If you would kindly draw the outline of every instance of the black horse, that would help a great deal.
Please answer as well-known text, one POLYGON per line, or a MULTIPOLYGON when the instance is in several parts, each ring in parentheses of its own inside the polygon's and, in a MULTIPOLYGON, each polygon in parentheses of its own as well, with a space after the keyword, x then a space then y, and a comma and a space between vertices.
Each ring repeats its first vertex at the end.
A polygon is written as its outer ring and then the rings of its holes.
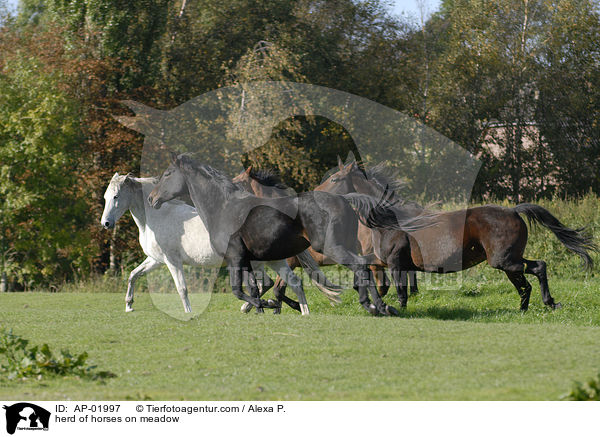
POLYGON ((418 223, 411 219, 401 222, 403 212, 394 210, 385 201, 385 196, 379 201, 369 196, 354 194, 343 196, 322 192, 308 192, 291 197, 269 198, 259 198, 245 191, 220 172, 210 166, 197 163, 189 156, 172 154, 172 161, 149 196, 148 201, 155 208, 160 208, 161 204, 176 197, 189 194, 209 232, 211 242, 217 253, 223 256, 228 265, 232 290, 235 296, 259 308, 267 307, 276 308, 277 304, 261 300, 255 278, 250 265, 251 260, 280 260, 296 255, 310 246, 353 271, 361 305, 372 314, 391 315, 399 314, 396 309, 384 303, 374 287, 366 258, 357 255, 357 236, 358 217, 353 208, 357 209, 364 222, 372 226, 405 230, 412 230, 419 227, 418 223), (246 295, 242 288, 242 279, 244 272, 248 272, 248 282, 251 295, 246 295), (371 295, 374 305, 369 301, 367 289, 371 295))
MULTIPOLYGON (((585 267, 592 267, 593 261, 588 252, 598 250, 592 238, 582 229, 571 229, 565 226, 547 210, 538 205, 524 203, 512 208, 489 205, 448 212, 435 213, 435 226, 408 233, 386 229, 373 229, 371 239, 378 258, 384 261, 391 270, 401 306, 406 306, 407 298, 406 281, 401 279, 401 272, 418 271, 445 273, 467 269, 486 260, 491 266, 504 272, 517 290, 521 299, 520 310, 527 311, 530 299, 531 287, 524 273, 535 275, 539 280, 543 303, 553 309, 562 307, 560 303, 554 301, 549 290, 545 262, 541 260, 528 260, 523 257, 528 237, 528 229, 520 214, 525 215, 530 223, 538 223, 550 229, 562 244, 572 252, 580 256, 585 267), (451 266, 451 269, 440 269, 441 266, 451 266)), ((344 166, 340 162, 340 170, 333 174, 316 189, 339 194, 358 192, 375 196, 387 189, 377 178, 367 178, 369 173, 354 162, 344 166)), ((423 214, 426 209, 415 203, 406 206, 405 211, 412 211, 413 215, 423 214)))

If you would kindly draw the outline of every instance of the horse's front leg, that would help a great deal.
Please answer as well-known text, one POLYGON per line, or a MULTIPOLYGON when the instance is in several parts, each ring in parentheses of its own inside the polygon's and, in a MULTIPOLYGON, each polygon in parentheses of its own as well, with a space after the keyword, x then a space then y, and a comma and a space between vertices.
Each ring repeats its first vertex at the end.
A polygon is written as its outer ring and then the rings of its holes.
POLYGON ((286 260, 281 260, 279 261, 271 262, 271 267, 277 271, 281 279, 290 286, 298 298, 298 303, 280 293, 275 295, 277 296, 279 302, 284 301, 293 308, 294 308, 293 304, 298 305, 302 315, 309 315, 309 310, 301 279, 293 272, 286 260))
POLYGON ((385 268, 381 266, 372 264, 368 266, 372 273, 379 291, 379 294, 382 298, 386 296, 389 290, 390 286, 390 281, 385 272, 385 268))
MULTIPOLYGON (((261 296, 257 281, 256 276, 249 262, 245 271, 247 276, 247 280, 246 282, 248 286, 250 294, 252 298, 260 300, 260 296, 261 296)), ((264 310, 262 306, 258 306, 256 309, 256 313, 264 313, 264 310)))
POLYGON ((408 294, 408 285, 407 272, 402 270, 401 271, 401 267, 395 264, 390 264, 390 268, 391 272, 397 291, 398 301, 403 309, 407 306, 408 294))
POLYGON ((134 293, 135 283, 138 277, 149 272, 153 270, 162 264, 151 257, 147 257, 143 262, 130 273, 128 280, 128 284, 126 298, 126 312, 130 312, 133 311, 132 305, 134 301, 134 293))
MULTIPOLYGON (((253 281, 256 296, 248 296, 243 290, 243 274, 244 270, 251 272, 250 263, 240 258, 231 258, 227 259, 227 267, 229 274, 231 288, 233 293, 237 298, 246 302, 257 308, 271 307, 275 307, 274 305, 266 301, 262 300, 258 297, 259 293, 254 274, 247 275, 247 281, 253 281)), ((252 287, 249 283, 249 286, 252 290, 252 287)))
MULTIPOLYGON (((266 273, 264 269, 265 263, 261 262, 255 261, 251 262, 252 268, 255 273, 260 292, 260 297, 262 297, 267 291, 273 287, 275 283, 272 280, 266 273)), ((248 313, 252 309, 252 305, 247 302, 241 305, 241 313, 248 313)), ((276 312, 280 312, 280 308, 275 310, 276 312)))

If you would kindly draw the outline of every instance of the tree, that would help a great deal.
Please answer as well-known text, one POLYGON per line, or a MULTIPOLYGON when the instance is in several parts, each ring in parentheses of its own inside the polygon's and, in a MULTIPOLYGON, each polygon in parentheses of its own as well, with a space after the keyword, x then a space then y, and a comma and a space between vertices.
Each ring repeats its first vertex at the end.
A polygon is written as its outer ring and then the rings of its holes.
POLYGON ((598 193, 600 189, 600 180, 598 170, 600 166, 600 66, 600 17, 596 3, 587 0, 546 1, 548 15, 543 34, 545 43, 539 59, 542 70, 538 80, 539 98, 535 114, 541 133, 554 162, 553 180, 547 183, 555 186, 555 190, 562 194, 581 195, 591 189, 598 193))
POLYGON ((82 137, 79 125, 81 110, 79 103, 62 85, 70 80, 67 73, 59 67, 60 41, 48 34, 28 33, 17 38, 4 32, 0 38, 0 168, 0 247, 3 273, 11 276, 25 286, 63 279, 78 274, 88 274, 92 255, 87 246, 86 215, 85 203, 78 188, 80 181, 76 171, 82 137), (31 49, 38 39, 43 42, 39 48, 41 56, 31 49))

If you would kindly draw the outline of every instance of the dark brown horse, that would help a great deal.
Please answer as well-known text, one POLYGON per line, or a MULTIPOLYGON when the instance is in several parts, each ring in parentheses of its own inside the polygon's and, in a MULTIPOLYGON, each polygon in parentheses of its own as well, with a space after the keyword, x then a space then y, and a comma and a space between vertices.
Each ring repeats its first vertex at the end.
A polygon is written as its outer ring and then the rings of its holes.
MULTIPOLYGON (((234 178, 233 182, 238 184, 248 191, 259 197, 265 197, 269 198, 286 196, 290 194, 290 188, 282 183, 278 175, 273 171, 266 169, 253 169, 251 166, 234 178)), ((378 287, 379 293, 382 297, 386 295, 390 286, 390 282, 385 273, 386 264, 382 261, 378 259, 373 259, 369 267, 373 274, 378 287)), ((358 237, 362 253, 367 254, 373 253, 370 228, 359 222, 358 237)), ((308 250, 318 265, 328 265, 335 264, 333 261, 316 252, 309 247, 308 250)), ((415 272, 410 272, 411 286, 411 294, 417 294, 418 292, 415 272)), ((279 277, 275 283, 274 292, 284 291, 286 286, 284 281, 279 277)), ((289 266, 293 269, 301 266, 296 257, 288 259, 289 266)), ((283 298, 291 307, 296 308, 295 302, 290 300, 283 295, 283 298)), ((340 171, 344 165, 340 163, 340 171)))
MULTIPOLYGON (((543 303, 552 308, 560 308, 561 304, 554 301, 549 291, 545 262, 541 260, 528 260, 523 257, 528 237, 528 228, 519 214, 525 215, 530 223, 537 223, 549 228, 565 247, 581 257, 585 267, 592 268, 593 262, 588 250, 598 250, 591 237, 584 233, 584 229, 571 229, 565 226, 547 210, 538 205, 524 203, 512 208, 490 205, 449 212, 440 212, 435 214, 436 225, 407 233, 373 228, 371 237, 375 254, 389 266, 398 292, 401 305, 405 306, 407 299, 406 287, 400 280, 401 272, 417 270, 427 272, 448 273, 466 269, 485 261, 494 268, 504 271, 519 293, 521 300, 520 308, 524 311, 528 309, 531 287, 524 273, 538 277, 543 303)), ((387 187, 375 178, 368 179, 366 172, 355 163, 344 166, 316 189, 339 194, 358 192, 364 194, 375 195, 383 193, 387 187)), ((416 216, 426 211, 416 204, 404 206, 413 209, 416 216)))
MULTIPOLYGON (((292 190, 282 182, 277 174, 271 170, 259 169, 255 169, 251 166, 231 180, 232 182, 240 186, 249 192, 259 197, 267 198, 282 197, 288 196, 292 190)), ((300 311, 299 303, 290 298, 285 295, 285 290, 287 286, 284 280, 278 274, 273 290, 276 299, 280 302, 284 302, 295 310, 300 311)), ((315 251, 311 246, 306 249, 319 266, 335 264, 335 262, 329 259, 322 254, 315 251)), ((296 256, 287 259, 288 264, 292 270, 302 265, 296 256)), ((245 305, 243 311, 250 310, 250 306, 245 305)), ((331 286, 326 278, 323 278, 323 282, 331 286)), ((263 294, 270 288, 265 288, 263 294)), ((315 285, 320 286, 316 281, 315 285)), ((359 223, 359 226, 365 226, 359 223)))

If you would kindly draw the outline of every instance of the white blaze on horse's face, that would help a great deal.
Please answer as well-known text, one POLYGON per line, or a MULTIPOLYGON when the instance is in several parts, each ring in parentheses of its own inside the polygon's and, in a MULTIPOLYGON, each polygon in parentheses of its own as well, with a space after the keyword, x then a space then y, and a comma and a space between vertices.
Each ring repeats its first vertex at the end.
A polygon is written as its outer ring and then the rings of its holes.
POLYGON ((127 184, 125 183, 127 176, 121 176, 117 173, 115 173, 108 186, 104 195, 105 205, 101 220, 101 224, 105 229, 109 229, 113 228, 119 219, 127 210, 129 206, 129 190, 125 189, 127 184))

